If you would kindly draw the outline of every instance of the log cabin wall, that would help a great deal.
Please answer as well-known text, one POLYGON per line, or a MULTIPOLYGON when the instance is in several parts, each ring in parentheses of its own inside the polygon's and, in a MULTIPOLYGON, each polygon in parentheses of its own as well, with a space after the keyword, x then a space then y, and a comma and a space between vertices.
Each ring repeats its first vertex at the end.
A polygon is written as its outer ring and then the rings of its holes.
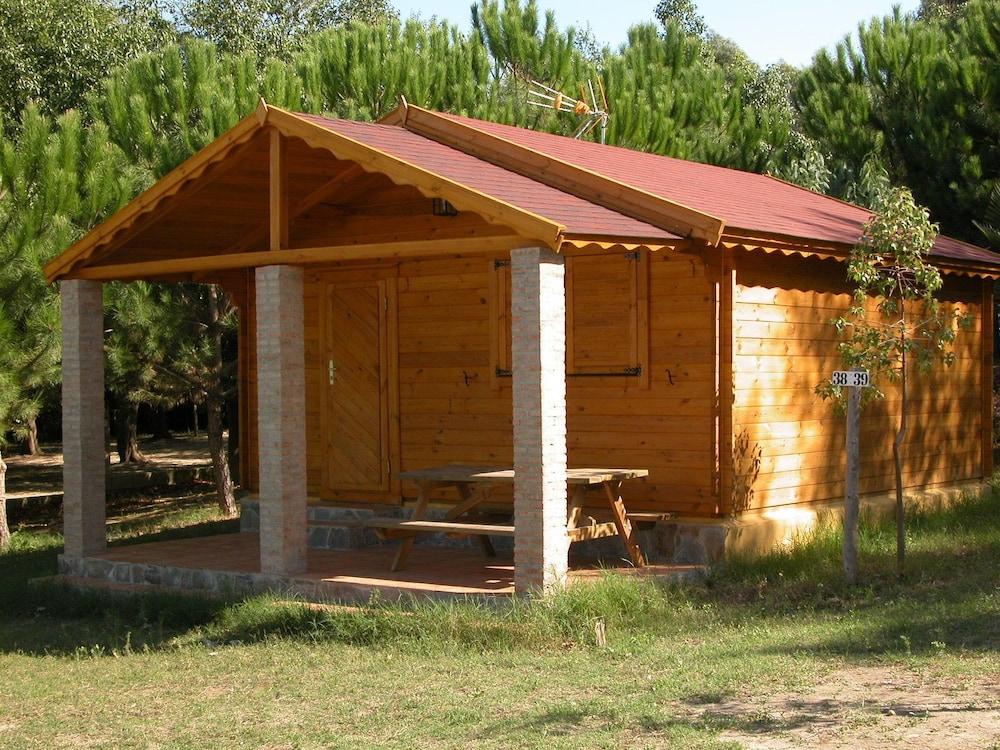
MULTIPOLYGON (((574 326, 567 343, 573 362, 568 384, 568 455, 570 466, 620 466, 649 468, 650 477, 629 487, 629 507, 708 515, 716 513, 715 474, 715 285, 707 265, 699 254, 667 250, 654 253, 572 253, 568 260, 568 315, 574 326), (626 367, 640 368, 639 374, 625 374, 626 367)), ((393 472, 448 463, 509 465, 512 461, 511 391, 509 369, 509 279, 503 255, 471 254, 467 256, 399 262, 388 266, 307 268, 305 297, 308 471, 310 497, 320 500, 394 502, 415 496, 415 487, 395 486, 383 493, 329 492, 324 486, 323 392, 327 374, 322 349, 323 287, 329 283, 359 283, 366 279, 393 279, 395 340, 388 343, 397 378, 392 433, 393 472)), ((247 359, 242 382, 248 406, 243 433, 251 489, 256 488, 256 381, 251 304, 241 319, 242 352, 247 359)))
MULTIPOLYGON (((760 450, 760 466, 751 497, 738 497, 734 500, 760 509, 843 497, 845 419, 814 393, 815 386, 842 364, 837 349, 838 336, 828 321, 847 312, 851 302, 842 262, 741 251, 736 254, 736 287, 733 307, 734 327, 734 474, 751 471, 753 451, 760 450)), ((924 486, 978 478, 991 471, 990 460, 981 446, 981 437, 989 432, 984 416, 983 280, 949 275, 939 296, 946 311, 955 310, 971 316, 971 326, 959 329, 954 349, 957 359, 952 367, 936 366, 932 373, 910 372, 910 425, 903 473, 906 486, 924 486)), ((864 494, 893 488, 892 444, 900 395, 897 386, 887 385, 885 401, 874 403, 862 410, 860 489, 864 494)))

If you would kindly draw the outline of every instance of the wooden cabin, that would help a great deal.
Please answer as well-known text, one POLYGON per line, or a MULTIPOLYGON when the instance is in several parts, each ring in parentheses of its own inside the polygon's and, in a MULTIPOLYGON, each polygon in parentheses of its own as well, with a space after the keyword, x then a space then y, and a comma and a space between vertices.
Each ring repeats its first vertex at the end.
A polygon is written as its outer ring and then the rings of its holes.
MULTIPOLYGON (((870 214, 861 208, 764 176, 622 149, 403 105, 378 124, 327 119, 264 106, 172 172, 45 267, 49 280, 89 282, 140 279, 219 283, 240 306, 240 440, 244 486, 261 496, 262 523, 268 493, 306 495, 309 503, 400 504, 417 493, 399 472, 449 464, 518 466, 515 414, 543 420, 542 435, 526 438, 543 453, 551 436, 544 419, 564 420, 565 465, 646 468, 649 476, 626 486, 628 509, 704 518, 834 501, 843 495, 844 420, 813 389, 841 365, 830 320, 850 306, 844 262, 870 214), (564 398, 550 405, 542 372, 542 404, 518 403, 518 381, 539 389, 538 367, 518 370, 517 354, 546 328, 546 290, 522 290, 510 261, 519 248, 540 248, 561 267, 564 313, 564 398), (259 268, 301 268, 300 312, 280 295, 299 295, 293 282, 262 302, 259 268), (294 383, 272 369, 295 368, 297 338, 302 346, 305 437, 296 437, 294 383), (528 333, 516 329, 525 299, 541 304, 528 333), (268 341, 275 343, 266 381, 258 359, 268 341), (296 479, 296 451, 304 455, 303 478, 296 479)), ((946 486, 992 474, 993 283, 1000 271, 1000 255, 942 236, 932 252, 947 281, 940 296, 947 308, 970 314, 974 325, 957 333, 955 366, 914 379, 904 479, 909 487, 946 486)), ((874 494, 893 487, 891 440, 897 395, 890 387, 888 400, 867 410, 863 419, 861 491, 874 494)), ((280 512, 273 528, 296 523, 280 512)))

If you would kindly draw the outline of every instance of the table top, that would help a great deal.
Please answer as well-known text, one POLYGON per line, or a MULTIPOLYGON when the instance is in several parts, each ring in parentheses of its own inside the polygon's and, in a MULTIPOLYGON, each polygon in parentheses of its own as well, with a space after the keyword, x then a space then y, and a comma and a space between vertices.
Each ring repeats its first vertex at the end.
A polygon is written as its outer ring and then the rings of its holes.
MULTIPOLYGON (((420 482, 441 482, 445 483, 464 482, 514 482, 514 469, 504 467, 452 464, 443 466, 400 472, 399 479, 420 482)), ((612 468, 575 468, 567 470, 567 482, 571 485, 593 485, 613 481, 620 481, 648 476, 648 469, 612 468)))

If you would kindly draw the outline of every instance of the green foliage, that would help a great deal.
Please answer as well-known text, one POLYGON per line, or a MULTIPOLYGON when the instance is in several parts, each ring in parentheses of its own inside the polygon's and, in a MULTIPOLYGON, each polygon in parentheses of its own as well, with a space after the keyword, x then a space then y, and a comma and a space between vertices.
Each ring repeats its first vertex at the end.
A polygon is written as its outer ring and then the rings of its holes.
POLYGON ((251 55, 262 61, 272 58, 285 59, 298 48, 306 37, 329 28, 342 26, 354 21, 373 25, 396 15, 390 3, 385 0, 173 0, 168 3, 169 13, 178 20, 181 33, 211 42, 224 54, 251 55))
MULTIPOLYGON (((964 321, 944 313, 935 296, 943 284, 939 270, 926 259, 939 230, 930 222, 927 210, 915 204, 912 194, 907 189, 894 189, 885 194, 871 219, 866 223, 861 241, 853 248, 846 273, 854 288, 854 302, 848 314, 831 321, 838 332, 847 338, 838 346, 845 366, 869 371, 875 384, 864 391, 865 398, 882 398, 885 394, 878 385, 880 381, 905 382, 908 361, 914 361, 919 370, 927 371, 938 360, 949 366, 955 360, 952 348, 956 334, 956 325, 964 321)), ((816 390, 824 398, 842 398, 841 388, 826 380, 816 390)))
POLYGON ((0 132, 0 297, 13 344, 5 347, 0 375, 18 384, 17 394, 7 411, 10 420, 4 427, 22 430, 28 420, 35 417, 46 400, 55 399, 59 377, 60 343, 58 292, 41 275, 40 267, 72 243, 87 228, 119 207, 138 190, 142 177, 109 141, 108 129, 99 123, 85 128, 78 112, 70 112, 54 121, 32 106, 26 109, 15 136, 0 132))
POLYGON ((30 100, 36 102, 43 113, 54 115, 81 105, 91 88, 115 66, 171 39, 173 32, 152 6, 142 2, 114 2, 110 0, 0 0, 0 117, 11 123, 18 122, 21 111, 30 100))
POLYGON ((921 204, 928 206, 946 233, 974 241, 978 238, 971 222, 982 215, 989 187, 986 180, 1000 174, 1000 4, 994 0, 975 0, 966 5, 956 23, 945 23, 896 13, 859 26, 857 43, 846 37, 833 52, 822 50, 798 81, 795 98, 805 132, 817 141, 832 173, 831 190, 835 195, 848 196, 867 162, 873 159, 885 167, 893 184, 907 185, 921 204))
POLYGON ((659 0, 654 11, 654 15, 664 28, 668 28, 675 23, 685 34, 696 36, 705 36, 708 32, 708 27, 698 10, 694 0, 659 0))
POLYGON ((980 231, 988 244, 994 249, 1000 249, 1000 183, 995 184, 990 194, 988 202, 984 210, 983 220, 974 222, 980 231))

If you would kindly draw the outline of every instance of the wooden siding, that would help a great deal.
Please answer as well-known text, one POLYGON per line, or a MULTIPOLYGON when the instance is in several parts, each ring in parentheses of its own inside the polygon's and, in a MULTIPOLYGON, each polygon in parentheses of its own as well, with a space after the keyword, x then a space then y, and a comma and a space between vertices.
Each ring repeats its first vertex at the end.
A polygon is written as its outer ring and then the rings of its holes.
MULTIPOLYGON (((745 253, 737 256, 734 317, 733 435, 746 437, 749 451, 759 447, 761 459, 751 507, 759 508, 838 498, 843 494, 845 419, 814 393, 815 386, 842 364, 837 349, 838 337, 829 320, 846 312, 851 302, 841 262, 745 253)), ((980 444, 983 427, 982 367, 982 281, 950 276, 940 297, 946 309, 970 314, 973 325, 959 331, 955 345, 956 363, 925 375, 913 369, 910 375, 910 430, 906 443, 904 479, 908 486, 932 485, 983 476, 983 455, 980 444)), ((867 406, 862 415, 860 491, 886 491, 893 486, 892 440, 895 433, 899 400, 898 387, 886 385, 887 399, 867 406)))
MULTIPOLYGON (((820 380, 841 364, 830 319, 846 310, 850 302, 840 262, 740 252, 732 254, 733 271, 716 250, 704 253, 668 251, 643 255, 643 282, 635 292, 633 275, 617 274, 623 288, 608 309, 619 313, 637 304, 637 348, 647 347, 642 377, 568 377, 568 441, 570 466, 613 465, 648 468, 651 476, 629 487, 630 507, 707 516, 729 511, 734 478, 746 463, 724 453, 744 444, 761 452, 760 472, 754 484, 752 508, 840 498, 842 494, 844 419, 813 393, 820 380), (732 397, 716 400, 717 388, 732 397)), ((386 279, 394 325, 388 352, 393 369, 389 435, 392 473, 451 462, 510 464, 512 460, 510 378, 496 371, 509 363, 509 291, 496 265, 505 256, 478 254, 379 265, 313 269, 306 276, 307 451, 309 495, 325 499, 394 502, 415 496, 415 487, 393 482, 387 492, 329 492, 324 485, 323 390, 327 372, 321 344, 322 285, 332 278, 346 282, 386 279)), ((947 307, 969 312, 973 325, 957 334, 955 366, 930 376, 916 375, 912 380, 911 427, 904 477, 911 487, 981 477, 985 455, 977 438, 990 432, 983 418, 983 281, 949 276, 943 295, 947 307)), ((863 417, 861 487, 865 493, 892 488, 891 440, 898 394, 890 387, 888 399, 867 409, 863 417)), ((241 380, 249 397, 242 433, 251 488, 256 486, 256 387, 251 286, 241 324, 241 352, 248 359, 241 380)), ((590 318, 585 315, 568 339, 580 336, 590 318)))
MULTIPOLYGON (((493 278, 497 257, 474 255, 403 262, 390 266, 315 270, 307 274, 305 296, 308 480, 310 496, 346 500, 347 494, 325 492, 323 480, 322 392, 326 375, 320 343, 321 285, 338 276, 346 281, 393 276, 398 331, 395 356, 398 367, 397 466, 402 471, 451 462, 511 464, 512 458, 510 379, 495 376, 500 358, 491 328, 509 324, 493 278)), ((641 335, 647 343, 649 360, 642 376, 569 378, 568 390, 568 438, 570 466, 616 465, 649 468, 650 477, 630 487, 630 507, 711 514, 717 505, 713 494, 714 434, 714 310, 712 282, 700 257, 665 251, 642 258, 648 289, 634 293, 635 278, 622 274, 620 296, 638 299, 645 310, 641 335)), ((415 488, 404 485, 385 493, 353 493, 357 500, 394 501, 415 495, 415 488)), ((249 425, 243 434, 251 441, 247 458, 255 487, 256 433, 249 425)), ((252 361, 247 368, 246 388, 256 387, 252 361)), ((252 334, 252 325, 243 325, 244 336, 252 334)), ((255 412, 247 420, 254 426, 255 412)))

